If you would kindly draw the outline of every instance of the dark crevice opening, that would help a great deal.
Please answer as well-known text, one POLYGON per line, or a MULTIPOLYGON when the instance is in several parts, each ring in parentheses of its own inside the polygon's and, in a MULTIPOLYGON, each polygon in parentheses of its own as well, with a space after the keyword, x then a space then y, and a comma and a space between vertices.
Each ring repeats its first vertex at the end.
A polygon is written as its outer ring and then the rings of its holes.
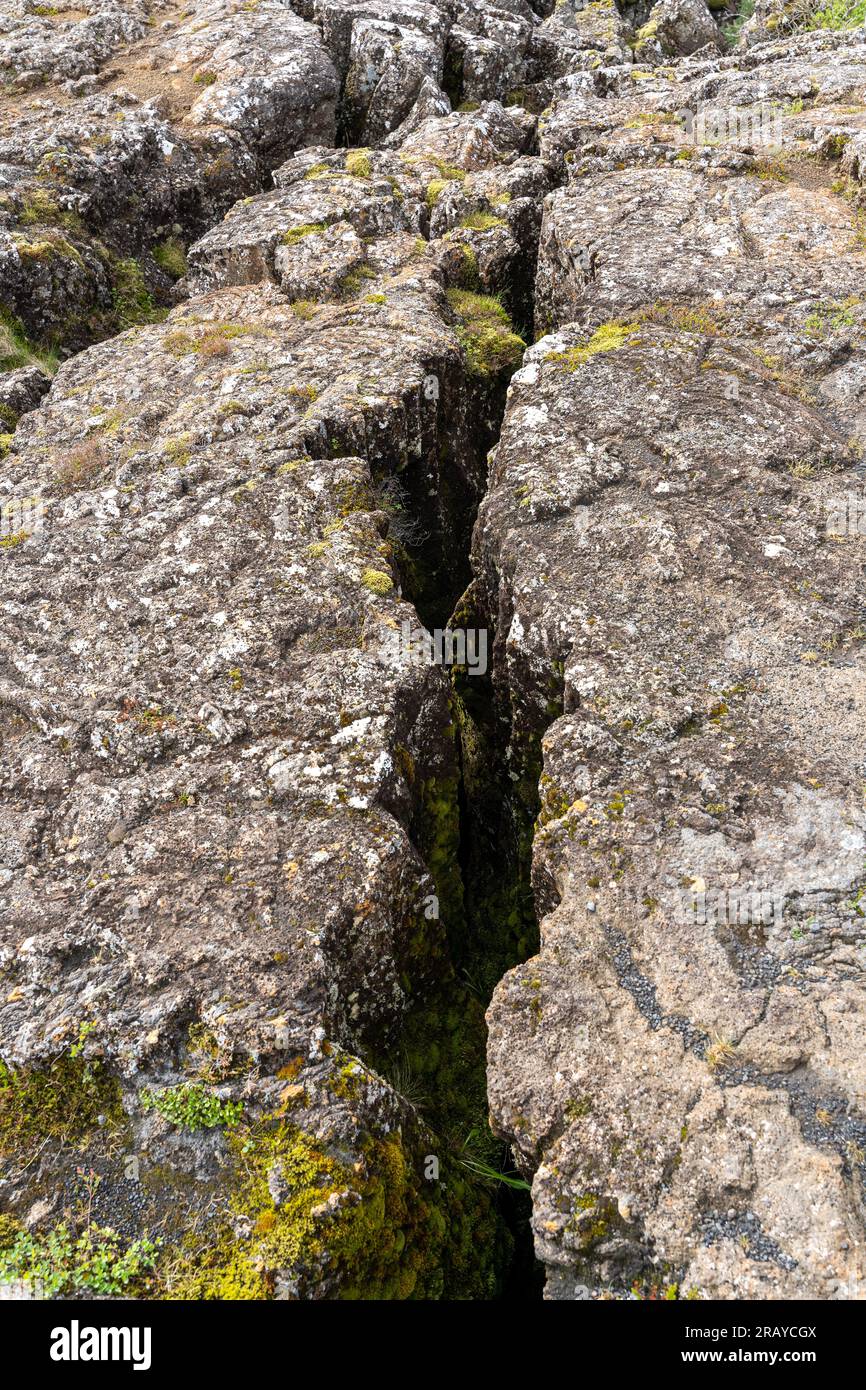
MULTIPOLYGON (((538 808, 537 789, 540 755, 536 770, 516 787, 509 776, 506 754, 511 735, 510 720, 500 706, 489 669, 483 674, 455 667, 450 670, 457 739, 457 869, 462 900, 461 910, 445 923, 453 976, 420 1003, 395 1049, 384 1062, 386 1072, 401 1057, 417 1057, 426 1037, 442 1049, 441 1017, 457 1009, 465 1012, 464 1040, 473 1055, 446 1064, 422 1113, 437 1133, 447 1132, 454 1153, 484 1163, 511 1250, 499 1279, 498 1299, 524 1302, 543 1296, 543 1266, 534 1258, 530 1192, 516 1171, 509 1146, 488 1128, 486 1082, 486 1027, 482 1017, 502 976, 538 949, 538 931, 530 879, 532 832, 538 808), (467 1132, 472 1133, 471 1147, 462 1149, 467 1132)), ((403 501, 415 539, 400 544, 402 590, 427 630, 487 630, 487 662, 492 658, 493 636, 488 617, 475 606, 470 555, 473 527, 487 484, 487 454, 499 438, 510 373, 492 381, 470 381, 470 438, 451 442, 438 461, 436 497, 429 496, 429 473, 419 467, 416 480, 405 479, 403 501)), ((448 438, 448 413, 455 403, 444 391, 440 437, 448 438)), ((422 835, 416 828, 412 838, 429 863, 422 835)), ((522 298, 531 314, 531 293, 522 298)))

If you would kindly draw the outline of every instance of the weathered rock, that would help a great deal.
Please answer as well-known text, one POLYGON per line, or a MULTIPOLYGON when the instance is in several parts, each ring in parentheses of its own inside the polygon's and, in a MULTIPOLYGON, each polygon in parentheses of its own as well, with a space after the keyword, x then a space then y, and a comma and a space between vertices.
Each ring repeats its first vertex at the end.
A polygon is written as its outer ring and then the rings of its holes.
POLYGON ((627 318, 637 310, 674 304, 679 312, 706 311, 711 321, 749 325, 767 351, 797 361, 814 348, 814 340, 853 324, 866 266, 866 253, 857 244, 857 224, 849 204, 830 189, 757 177, 719 179, 677 168, 634 171, 627 181, 614 173, 584 179, 580 196, 567 189, 549 196, 542 233, 537 284, 537 318, 543 327, 573 320, 596 324, 627 318))
POLYGON ((57 21, 53 12, 39 13, 39 9, 23 0, 9 0, 2 24, 3 37, 0 41, 0 69, 5 83, 16 83, 22 88, 33 87, 43 82, 77 78, 94 73, 118 50, 144 36, 151 11, 159 7, 152 6, 145 0, 133 0, 132 4, 121 5, 111 0, 86 0, 76 9, 76 18, 57 21))
MULTIPOLYGON (((723 1299, 862 1297, 865 1123, 861 1050, 864 708, 863 454, 866 432, 863 209, 866 55, 859 33, 799 32, 722 52, 716 20, 700 5, 386 0, 207 0, 186 12, 146 4, 39 16, 18 5, 2 28, 0 468, 0 1277, 33 1271, 32 1250, 70 1226, 102 1244, 110 1293, 194 1298, 491 1297, 507 1243, 489 1174, 506 1160, 483 1129, 481 996, 503 975, 489 1010, 489 1102, 495 1128, 532 1184, 532 1229, 551 1299, 667 1290, 723 1299), (413 643, 449 615, 494 637, 489 681, 461 663, 451 679, 413 643), (126 323, 138 326, 65 362, 46 396, 52 344, 63 354, 126 323), (123 1250, 143 1261, 131 1286, 117 1272, 123 1250)), ((95 1291, 54 1258, 47 1293, 95 1291)))
MULTIPOLYGON (((248 8, 239 0, 209 0, 187 12, 184 23, 116 54, 119 65, 98 77, 106 90, 81 97, 53 89, 50 96, 7 98, 0 113, 0 181, 4 227, 0 247, 0 292, 4 305, 35 339, 74 350, 111 330, 152 317, 154 294, 164 299, 183 268, 183 243, 222 215, 233 200, 260 187, 269 170, 302 144, 334 139, 338 78, 316 29, 273 0, 248 8)), ((89 49, 78 47, 80 23, 55 25, 55 46, 64 44, 83 62, 89 49)), ((145 32, 140 26, 117 31, 127 44, 145 32)))
POLYGON ((190 271, 184 285, 194 291, 272 278, 291 300, 338 299, 354 292, 361 278, 370 297, 381 293, 380 277, 414 263, 417 272, 425 238, 446 284, 468 290, 503 294, 520 323, 531 318, 531 288, 540 226, 539 207, 549 181, 539 159, 520 156, 532 132, 495 103, 485 103, 478 111, 425 121, 408 137, 401 151, 392 153, 360 149, 341 153, 314 146, 276 171, 277 190, 237 205, 223 222, 190 248, 190 271))
POLYGON ((644 61, 654 51, 660 60, 672 56, 688 56, 704 48, 722 51, 724 44, 721 33, 704 0, 658 0, 651 10, 647 24, 638 30, 637 55, 644 61))
POLYGON ((864 1007, 857 960, 866 826, 856 776, 864 755, 862 606, 863 560, 856 538, 828 537, 828 518, 847 489, 856 490, 859 445, 832 407, 798 399, 768 373, 759 342, 643 324, 605 335, 568 327, 534 345, 517 375, 476 537, 477 568, 496 624, 495 677, 514 721, 514 770, 531 731, 546 728, 551 676, 561 670, 563 715, 547 730, 534 854, 535 894, 543 916, 541 953, 504 980, 490 1009, 492 1113, 534 1179, 534 1230, 556 1296, 577 1284, 625 1286, 668 1267, 672 1281, 711 1297, 838 1297, 862 1288, 859 1187, 862 1166, 861 1061, 844 1018, 864 1007))
MULTIPOLYGON (((184 1196, 171 1221, 172 1239, 185 1237, 232 1146, 177 1134, 190 1105, 233 1119, 242 1104, 256 1135, 277 1125, 279 1161, 309 1169, 327 1201, 292 1203, 269 1240, 246 1213, 286 1207, 284 1170, 270 1166, 253 1194, 235 1165, 220 1190, 238 1219, 183 1270, 183 1295, 233 1288, 322 1298, 358 1286, 390 1296, 485 1293, 495 1282, 499 1236, 489 1196, 472 1185, 443 1224, 438 1173, 428 1193, 424 1153, 439 1146, 400 1095, 357 1057, 386 1057, 431 989, 455 993, 445 933, 462 929, 456 831, 458 771, 448 681, 393 640, 420 620, 400 595, 403 531, 424 517, 414 561, 433 549, 426 590, 460 592, 470 520, 480 497, 499 379, 523 348, 498 305, 463 289, 446 298, 443 267, 419 234, 431 221, 430 184, 472 183, 471 208, 503 193, 502 236, 531 216, 545 171, 522 155, 535 124, 492 103, 471 114, 423 124, 398 154, 313 148, 277 170, 277 191, 246 200, 192 251, 188 289, 216 291, 64 365, 43 408, 21 422, 3 472, 10 633, 24 604, 40 613, 33 651, 17 650, 4 698, 24 741, 10 767, 5 971, 10 983, 0 1054, 23 1075, 50 1066, 78 1038, 121 1085, 130 1141, 184 1196), (490 1260, 469 1260, 475 1221, 488 1229, 490 1260), (118 587, 118 567, 138 573, 135 585, 118 587), (402 1226, 409 1257, 385 1221, 402 1226)), ((167 1179, 156 1174, 123 1228, 129 1238, 166 1220, 167 1179)), ((91 1133, 86 1149, 113 1194, 119 1177, 91 1133)), ((48 1202, 63 1163, 41 1167, 37 1187, 48 1202)), ((34 1186, 11 1183, 7 1203, 18 1213, 34 1186)), ((461 1028, 482 1023, 477 1005, 460 998, 461 1028)))
POLYGON ((0 376, 0 417, 7 428, 14 427, 21 415, 36 407, 49 388, 51 378, 37 365, 21 366, 0 376))
MULTIPOLYGON (((690 166, 731 171, 753 167, 779 182, 785 178, 785 165, 777 163, 779 155, 842 160, 843 173, 855 162, 856 143, 866 120, 866 73, 863 46, 844 34, 817 34, 763 48, 760 66, 748 57, 686 61, 672 68, 646 70, 637 65, 575 94, 567 94, 539 121, 540 153, 558 175, 577 182, 588 173, 636 164, 660 165, 688 161, 690 166)), ((828 165, 823 181, 832 182, 828 165)))
MULTIPOLYGON (((408 276, 384 305, 343 306, 302 319, 273 286, 225 290, 177 310, 168 321, 81 354, 62 369, 44 406, 21 421, 3 476, 5 515, 27 502, 36 520, 4 552, 5 725, 2 1058, 16 1068, 44 1067, 77 1042, 122 1082, 129 1147, 149 1174, 128 1233, 163 1222, 170 1188, 183 1192, 170 1229, 180 1237, 213 1191, 227 1144, 196 1139, 152 1117, 166 1087, 206 1088, 210 1108, 242 1103, 264 1128, 260 1161, 283 1154, 297 1183, 300 1147, 312 1194, 350 1189, 346 1216, 303 1203, 253 1231, 252 1219, 275 1202, 235 1177, 234 1211, 252 1212, 247 1243, 192 1263, 186 1289, 286 1286, 317 1298, 358 1281, 387 1295, 436 1292, 443 1281, 480 1295, 489 1276, 452 1263, 474 1220, 493 1221, 483 1191, 457 1204, 463 1235, 453 1243, 437 1184, 422 1192, 425 1140, 410 1109, 350 1053, 386 1051, 412 999, 444 975, 446 904, 460 905, 453 864, 456 768, 447 681, 439 668, 392 657, 388 640, 415 613, 400 600, 379 485, 397 472, 426 492, 457 458, 460 412, 471 402, 442 290, 408 276), (401 1260, 388 1220, 410 1232, 410 1257, 401 1260), (361 1220, 375 1223, 358 1250, 353 1244, 361 1220)), ((7 1207, 56 1189, 63 1156, 6 1185, 7 1207)), ((91 1136, 87 1150, 113 1193, 123 1175, 91 1136)))
MULTIPOLYGON (((856 200, 795 154, 799 135, 781 132, 781 167, 738 172, 731 154, 754 156, 742 134, 704 171, 664 164, 681 131, 660 119, 676 99, 665 79, 635 137, 604 123, 600 100, 583 96, 544 127, 547 157, 573 180, 546 200, 535 303, 542 326, 556 330, 532 347, 515 379, 475 540, 476 601, 497 625, 493 677, 512 730, 510 766, 527 803, 537 763, 533 735, 544 740, 532 874, 541 920, 541 953, 503 980, 490 1011, 490 1082, 494 1119, 533 1178, 534 1228, 551 1298, 581 1296, 581 1289, 671 1283, 712 1298, 862 1297, 863 1076, 847 1019, 862 1012, 859 908, 866 827, 856 785, 863 749, 863 561, 858 523, 866 426, 862 286, 866 269, 856 200), (658 158, 658 168, 607 165, 605 142, 635 165, 658 158), (583 142, 569 162, 564 134, 571 119, 583 142), (607 172, 587 172, 596 153, 607 172)), ((841 89, 862 93, 861 53, 839 44, 841 89)), ((692 112, 733 92, 732 79, 692 85, 692 112)), ((621 120, 635 105, 624 95, 616 100, 621 120)), ((754 98, 744 85, 731 104, 754 98)))

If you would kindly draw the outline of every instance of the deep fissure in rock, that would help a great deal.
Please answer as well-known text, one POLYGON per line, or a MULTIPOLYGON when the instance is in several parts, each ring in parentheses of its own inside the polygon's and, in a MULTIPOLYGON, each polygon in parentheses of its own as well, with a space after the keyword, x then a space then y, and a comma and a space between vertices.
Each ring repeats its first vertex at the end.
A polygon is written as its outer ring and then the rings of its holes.
MULTIPOLYGON (((418 1093, 422 1114, 464 1163, 497 1187, 497 1208, 511 1241, 498 1296, 509 1301, 542 1297, 543 1267, 534 1259, 530 1190, 514 1169, 509 1145, 489 1130, 486 1102, 486 1027, 483 1014, 502 975, 537 950, 538 928, 531 882, 532 833, 538 808, 537 784, 541 766, 540 734, 527 746, 526 773, 515 786, 509 774, 507 752, 513 733, 508 711, 501 709, 489 665, 483 672, 456 665, 451 672, 458 759, 456 863, 437 864, 437 848, 425 840, 424 826, 414 826, 413 839, 435 876, 453 870, 457 885, 445 893, 451 907, 445 922, 453 975, 409 1016, 396 1049, 377 1061, 410 1102, 418 1093), (456 1039, 446 1025, 457 1009, 462 1020, 456 1039)), ((409 487, 401 500, 412 521, 408 532, 422 537, 404 545, 403 589, 429 631, 484 632, 489 664, 495 636, 490 617, 477 604, 470 557, 472 531, 487 479, 486 456, 498 438, 505 409, 506 379, 477 388, 478 423, 473 441, 476 466, 480 463, 481 487, 470 487, 465 468, 454 454, 443 460, 435 528, 423 536, 423 524, 430 521, 430 499, 409 487)))

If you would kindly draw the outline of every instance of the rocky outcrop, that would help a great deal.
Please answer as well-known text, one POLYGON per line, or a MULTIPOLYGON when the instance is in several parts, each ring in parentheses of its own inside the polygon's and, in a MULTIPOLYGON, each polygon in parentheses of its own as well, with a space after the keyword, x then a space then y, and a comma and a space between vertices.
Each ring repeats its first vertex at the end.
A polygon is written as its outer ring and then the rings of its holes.
POLYGON ((317 29, 273 0, 250 6, 239 0, 210 0, 163 22, 157 38, 129 16, 115 22, 112 10, 100 10, 92 21, 38 20, 52 36, 41 63, 42 50, 9 38, 5 60, 12 87, 0 110, 0 190, 3 225, 0 235, 0 293, 5 311, 34 343, 71 350, 111 331, 153 318, 155 299, 165 301, 184 267, 184 248, 192 235, 218 219, 235 199, 260 187, 271 169, 300 145, 334 138, 339 81, 317 29), (67 72, 79 80, 55 85, 67 72), (96 39, 110 34, 111 48, 96 39))
MULTIPOLYGON (((70 1221, 79 1185, 66 1166, 83 1152, 99 1186, 96 1217, 154 1262, 148 1241, 162 1240, 157 1289, 169 1297, 487 1296, 495 1287, 507 1238, 488 1192, 464 1165, 472 1097, 447 1102, 453 1137, 433 1136, 414 1106, 406 1066, 467 1092, 467 1038, 481 1064, 480 1005, 456 983, 450 948, 464 927, 457 855, 457 755, 450 684, 440 667, 418 661, 402 630, 424 631, 400 589, 432 545, 446 559, 414 582, 418 593, 459 592, 468 542, 451 558, 442 537, 466 528, 482 492, 487 416, 523 346, 497 302, 458 287, 445 294, 450 250, 468 273, 472 243, 424 240, 439 194, 465 180, 468 207, 511 185, 519 195, 527 125, 496 106, 417 132, 402 159, 315 149, 279 170, 279 190, 243 205, 192 255, 191 298, 163 323, 137 328, 64 364, 44 405, 20 421, 3 472, 4 744, 2 1094, 5 1209, 37 1230, 70 1221), (436 1019, 437 1051, 410 1062, 411 1023, 434 995, 452 1011, 436 1019), (402 542, 422 510, 426 533, 411 564, 402 542), (46 1113, 30 1115, 38 1086, 46 1113)), ((495 234, 508 264, 509 219, 488 213, 467 238, 495 234)), ((523 225, 518 195, 507 214, 523 225)))
POLYGON ((491 1008, 491 1099, 497 1123, 534 1174, 535 1230, 554 1296, 568 1296, 576 1284, 628 1284, 667 1267, 672 1281, 714 1297, 832 1297, 861 1287, 858 1199, 864 1122, 858 1117, 859 1052, 848 1024, 863 1007, 858 961, 866 831, 856 770, 862 759, 862 560, 824 533, 836 499, 857 486, 858 449, 821 389, 790 380, 761 346, 685 311, 592 332, 572 326, 538 342, 517 375, 476 542, 498 628, 495 666, 515 722, 515 767, 530 728, 545 728, 551 673, 561 671, 563 715, 546 729, 532 876, 542 916, 542 952, 503 981, 491 1008), (802 1191, 822 1194, 806 1208, 802 1191))
MULTIPOLYGON (((866 266, 857 207, 801 153, 808 139, 822 147, 823 112, 778 128, 772 164, 742 131, 712 150, 706 168, 665 162, 689 137, 652 111, 635 136, 582 124, 582 142, 566 162, 572 181, 546 200, 537 279, 537 315, 546 330, 516 374, 474 545, 484 608, 495 622, 494 677, 513 731, 512 767, 526 768, 529 732, 544 740, 532 875, 541 918, 541 952, 502 981, 490 1011, 490 1083, 494 1120, 533 1176, 535 1246, 548 1269, 549 1297, 663 1283, 714 1298, 859 1297, 862 1292, 863 1081, 852 1021, 863 1012, 860 911, 866 830, 858 774, 863 752, 863 558, 844 500, 861 495, 864 425, 863 279, 866 266), (550 680, 557 672, 562 714, 550 723, 550 680)), ((851 91, 843 46, 839 90, 851 91)))
POLYGON ((638 51, 644 61, 651 53, 661 61, 666 57, 687 56, 705 48, 720 51, 724 46, 721 32, 704 0, 660 0, 650 11, 647 23, 638 30, 638 51))
MULTIPOLYGON (((7 93, 0 108, 0 300, 25 348, 4 360, 8 369, 24 364, 23 352, 76 350, 116 330, 153 319, 170 301, 190 242, 217 222, 236 200, 268 185, 272 171, 299 147, 333 144, 338 131, 352 145, 400 144, 427 119, 491 99, 516 100, 531 88, 543 106, 554 77, 600 63, 604 34, 576 36, 563 17, 544 22, 525 4, 446 6, 347 3, 298 4, 296 12, 277 0, 205 0, 182 9, 156 5, 127 11, 102 5, 86 18, 75 11, 36 15, 22 8, 0 45, 0 69, 6 73, 7 93)), ((613 7, 603 23, 623 28, 613 7)))

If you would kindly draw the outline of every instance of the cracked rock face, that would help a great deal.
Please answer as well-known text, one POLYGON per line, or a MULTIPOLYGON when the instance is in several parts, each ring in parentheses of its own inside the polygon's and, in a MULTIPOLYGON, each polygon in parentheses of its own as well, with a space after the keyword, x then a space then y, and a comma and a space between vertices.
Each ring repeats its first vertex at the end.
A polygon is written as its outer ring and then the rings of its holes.
MULTIPOLYGON (((520 769, 529 725, 544 737, 532 875, 541 916, 541 952, 502 981, 490 1010, 489 1072, 494 1120, 532 1174, 536 1244, 554 1299, 646 1281, 648 1268, 710 1298, 861 1298, 864 1083, 853 1020, 863 1015, 864 692, 862 540, 835 517, 847 494, 863 496, 863 253, 856 194, 801 159, 813 118, 781 132, 776 178, 739 163, 740 135, 701 172, 669 160, 669 125, 648 115, 656 143, 635 147, 601 114, 592 135, 580 131, 569 184, 546 199, 535 304, 546 335, 531 348, 515 378, 474 540, 475 564, 496 629, 495 678, 512 723, 512 765, 520 769), (609 139, 628 167, 590 170, 609 139), (560 672, 561 717, 549 722, 551 673, 560 672)), ((859 49, 840 45, 843 72, 818 75, 812 89, 863 91, 859 49)))
MULTIPOLYGON (((42 66, 20 73, 21 45, 7 39, 8 86, 0 108, 0 297, 34 344, 77 348, 108 332, 148 318, 150 296, 166 298, 178 273, 167 274, 164 247, 216 220, 236 198, 259 188, 271 169, 300 145, 334 138, 339 79, 318 29, 273 0, 247 6, 239 0, 213 0, 181 10, 157 8, 144 25, 124 14, 101 10, 93 21, 42 20, 53 36, 42 66), (111 35, 112 47, 91 40, 98 20, 100 36, 111 35)), ((36 62, 42 50, 27 49, 27 59, 36 62)))
MULTIPOLYGON (((861 31, 815 31, 763 4, 737 37, 702 0, 616 5, 499 0, 202 0, 56 10, 11 0, 0 23, 0 1100, 0 1281, 32 1275, 28 1252, 57 1231, 82 1230, 142 1257, 131 1284, 108 1260, 105 1294, 195 1299, 495 1298, 525 1213, 503 1204, 489 1175, 514 1160, 531 1189, 531 1233, 550 1299, 656 1295, 738 1300, 864 1297, 865 1080, 862 1052, 866 808, 864 449, 866 445, 866 44, 861 31), (489 636, 489 671, 418 657, 418 641, 449 622, 489 636), (526 947, 526 901, 538 919, 538 948, 526 947)), ((65 1266, 51 1272, 48 1295, 96 1292, 65 1266)))
POLYGON ((555 1297, 576 1284, 639 1278, 648 1262, 665 1261, 685 1283, 716 1297, 832 1297, 860 1286, 858 1207, 861 1062, 848 1020, 862 1013, 860 895, 866 838, 859 770, 863 763, 862 559, 824 534, 833 497, 856 484, 856 462, 831 413, 785 395, 743 344, 643 324, 611 350, 580 360, 588 335, 573 325, 536 343, 515 380, 475 543, 496 603, 498 667, 519 731, 545 718, 546 680, 554 663, 563 671, 563 715, 546 730, 532 874, 543 916, 541 954, 506 977, 491 1005, 490 1074, 494 1116, 536 1178, 534 1227, 555 1297), (780 1258, 755 1255, 731 1233, 706 1240, 703 1217, 732 1209, 755 1217, 780 1258), (806 1211, 796 1192, 821 1191, 819 1208, 806 1211), (799 483, 788 461, 815 459, 799 483), (724 396, 731 378, 740 383, 737 400, 724 396))
MULTIPOLYGON (((464 245, 504 287, 525 247, 518 243, 545 175, 523 157, 531 123, 494 103, 480 112, 420 126, 403 155, 315 148, 278 170, 278 190, 244 202, 192 254, 188 299, 163 322, 137 327, 66 362, 41 408, 24 413, 3 465, 3 642, 2 1036, 5 1117, 24 1079, 71 1067, 65 1082, 117 1087, 96 1131, 74 1136, 100 1177, 100 1217, 129 1240, 156 1234, 175 1254, 165 1289, 178 1297, 328 1297, 354 1289, 383 1297, 486 1296, 495 1288, 504 1236, 487 1190, 470 1181, 403 1092, 363 1059, 397 1055, 409 1018, 431 992, 457 991, 447 938, 463 915, 457 860, 458 761, 450 683, 438 665, 416 660, 398 638, 421 621, 401 591, 401 514, 422 498, 426 530, 454 534, 454 507, 470 517, 483 488, 484 418, 504 386, 496 343, 513 366, 522 345, 493 301, 448 286, 449 255, 464 245), (446 240, 462 214, 511 189, 506 214, 463 229, 466 242, 446 240), (467 316, 476 302, 493 315, 475 371, 467 370, 467 316), (428 184, 455 196, 433 239, 428 184), (216 1236, 194 1255, 195 1232, 215 1221, 216 1236), (118 1171, 132 1159, 145 1170, 141 1188, 118 1171), (491 233, 501 254, 482 254, 491 233), (231 1137, 243 1109, 243 1141, 231 1137), (487 1258, 471 1253, 480 1233, 487 1258)), ((40 1229, 67 1217, 67 1129, 47 1152, 3 1130, 4 1209, 40 1229)), ((449 1025, 458 1031, 479 1007, 468 999, 449 1025)), ((7 378, 24 400, 26 368, 7 378)))

